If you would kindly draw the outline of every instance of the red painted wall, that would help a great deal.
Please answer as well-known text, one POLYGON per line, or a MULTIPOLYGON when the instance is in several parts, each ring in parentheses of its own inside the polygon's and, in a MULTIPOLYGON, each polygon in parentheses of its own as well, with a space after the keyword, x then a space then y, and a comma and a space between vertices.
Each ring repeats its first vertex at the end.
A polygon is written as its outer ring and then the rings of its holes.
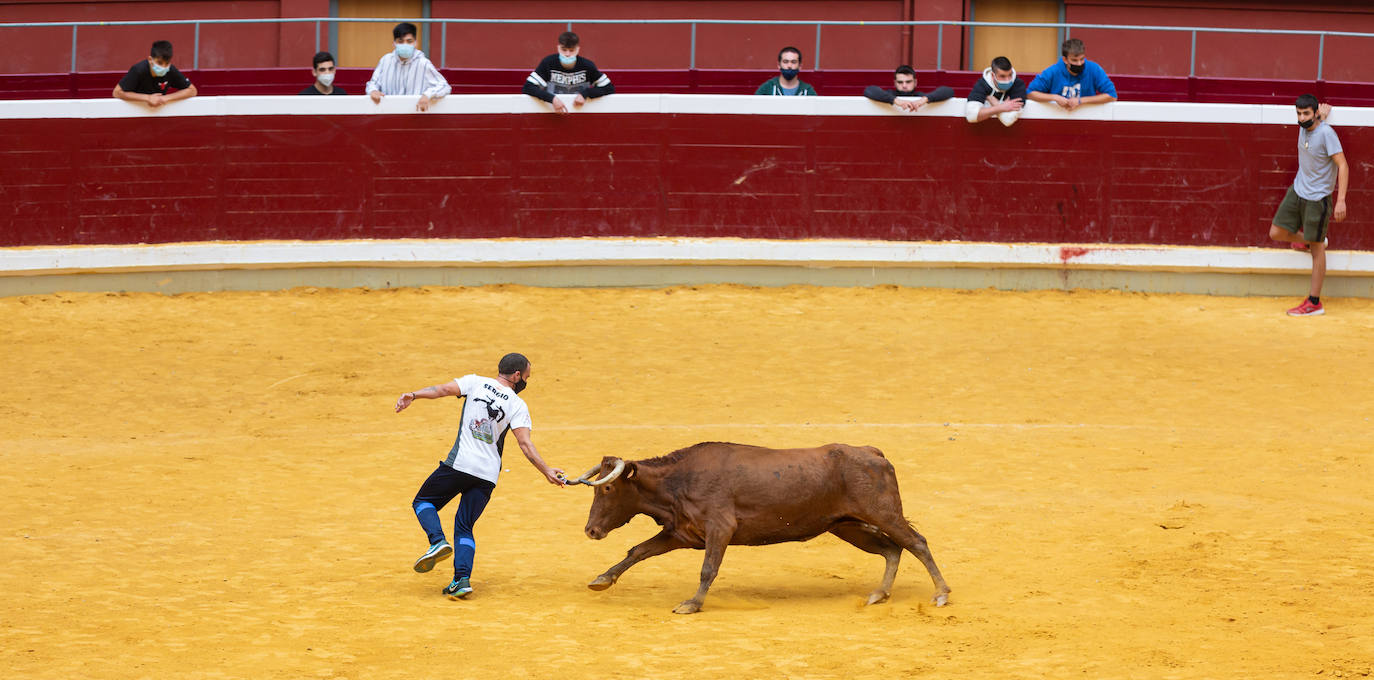
MULTIPOLYGON (((432 16, 479 18, 682 18, 812 20, 962 20, 969 0, 555 0, 432 0, 432 16)), ((1081 23, 1213 26, 1374 32, 1374 5, 1366 0, 1330 0, 1298 3, 1280 0, 1065 0, 1067 21, 1081 23)), ((85 0, 69 3, 46 0, 0 0, 0 22, 328 16, 329 0, 146 0, 85 0)), ((1198 77, 1315 79, 1317 38, 1211 34, 1198 36, 1198 77)), ((563 23, 500 26, 449 27, 445 48, 436 29, 428 50, 436 60, 445 51, 446 66, 457 68, 529 68, 551 50, 563 23)), ((252 68, 308 65, 316 43, 312 25, 202 26, 200 68, 252 68)), ((822 31, 820 62, 822 69, 888 69, 903 61, 928 70, 937 67, 936 29, 914 28, 868 27, 831 27, 822 31)), ((586 54, 607 69, 685 69, 690 63, 689 26, 573 24, 586 41, 586 54)), ((698 26, 697 67, 704 69, 773 69, 778 48, 790 43, 804 50, 809 68, 816 65, 814 26, 698 26)), ((1190 43, 1188 35, 1087 29, 1074 33, 1088 43, 1090 56, 1115 74, 1187 76, 1190 43)), ((153 39, 173 40, 180 64, 190 67, 194 33, 191 27, 89 27, 79 30, 78 71, 122 71, 145 55, 153 39)), ((62 28, 0 29, 0 73, 61 73, 70 70, 71 30, 62 28)), ((1338 81, 1369 81, 1363 62, 1374 50, 1374 39, 1328 38, 1325 49, 1323 78, 1338 81)), ((944 69, 962 69, 966 50, 961 30, 946 29, 940 63, 944 69)), ((327 25, 321 31, 320 46, 329 49, 327 25)), ((1027 65, 1028 73, 1054 61, 1050 53, 1043 64, 1027 65)))
MULTIPOLYGON (((1213 1, 1183 0, 1065 0, 1066 22, 1095 24, 1226 27, 1290 30, 1317 30, 1374 33, 1374 3, 1363 0, 1313 2, 1284 0, 1213 1)), ((1195 74, 1201 77, 1317 79, 1319 37, 1198 33, 1195 74)), ((1104 65, 1108 71, 1146 75, 1188 75, 1191 40, 1190 34, 1086 29, 1073 31, 1073 36, 1085 41, 1089 58, 1104 65)), ((1322 79, 1337 81, 1370 81, 1369 69, 1363 65, 1374 52, 1374 38, 1328 37, 1324 49, 1322 79)))
MULTIPOLYGON (((1266 245, 1267 225, 1295 171, 1296 126, 1024 120, 1013 127, 968 124, 961 119, 840 116, 597 114, 593 115, 269 116, 7 120, 0 124, 0 246, 269 239, 544 237, 581 236, 705 236, 1171 244, 1243 246, 1266 245)), ((1333 228, 1333 248, 1374 250, 1374 193, 1364 175, 1374 128, 1342 128, 1339 133, 1352 163, 1351 219, 1333 228)))
MULTIPOLYGON (((141 2, 89 0, 73 3, 26 0, 7 0, 0 4, 0 23, 75 21, 117 21, 201 19, 231 19, 328 15, 329 0, 247 0, 157 1, 141 2)), ((202 25, 199 62, 201 68, 252 68, 302 63, 309 64, 315 45, 312 25, 202 25)), ((135 62, 146 57, 152 41, 166 39, 174 42, 175 62, 182 68, 192 68, 195 28, 188 26, 137 26, 83 27, 78 29, 77 71, 124 71, 135 62)), ((42 73, 69 72, 71 61, 71 28, 0 28, 0 73, 42 73)))
MULTIPOLYGON (((700 19, 891 21, 912 20, 962 20, 965 0, 934 0, 908 3, 901 0, 756 0, 741 2, 725 0, 670 0, 650 3, 632 0, 533 0, 517 3, 500 0, 432 0, 433 17, 497 18, 700 19)), ((697 29, 696 67, 704 69, 776 69, 777 50, 788 44, 802 49, 806 70, 817 65, 815 26, 717 26, 702 24, 697 29)), ((687 68, 690 63, 690 26, 603 25, 574 23, 573 28, 584 39, 584 54, 605 68, 687 68)), ((936 30, 916 28, 915 48, 904 48, 902 28, 881 27, 830 27, 822 29, 820 63, 823 69, 890 69, 903 62, 936 64, 936 30)), ((554 51, 557 34, 566 29, 565 23, 532 25, 449 27, 448 67, 497 68, 537 63, 538 58, 554 51)), ((962 46, 958 29, 949 28, 944 39, 944 65, 957 68, 962 46)))

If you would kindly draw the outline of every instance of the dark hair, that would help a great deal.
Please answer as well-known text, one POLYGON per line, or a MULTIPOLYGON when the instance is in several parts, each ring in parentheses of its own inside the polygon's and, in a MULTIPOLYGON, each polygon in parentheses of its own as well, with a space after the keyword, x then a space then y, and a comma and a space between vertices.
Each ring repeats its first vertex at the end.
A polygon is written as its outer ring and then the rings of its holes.
POLYGON ((1317 110, 1320 104, 1319 100, 1314 94, 1303 94, 1296 99, 1295 106, 1298 109, 1309 109, 1315 111, 1317 110))
POLYGON ((912 67, 904 64, 897 67, 894 72, 894 75, 911 75, 912 77, 916 77, 916 73, 912 67))
POLYGON ((1080 55, 1085 53, 1084 43, 1079 39, 1075 38, 1071 38, 1063 41, 1061 48, 1061 54, 1066 57, 1071 54, 1080 55))
POLYGON ((528 370, 530 362, 524 355, 517 353, 509 353, 500 360, 498 366, 498 375, 508 375, 518 371, 524 371, 528 370))
POLYGON ((322 63, 327 61, 334 62, 335 60, 334 56, 329 51, 320 51, 314 55, 312 63, 312 69, 317 67, 322 63))
POLYGON ((798 57, 798 61, 802 62, 802 52, 797 48, 792 46, 788 46, 781 49, 778 54, 778 61, 780 62, 785 54, 789 52, 796 53, 798 57))
POLYGON ((171 41, 162 40, 153 42, 150 51, 150 56, 158 59, 171 60, 173 55, 173 49, 171 41))
POLYGON ((994 70, 1003 71, 1012 70, 1012 65, 1009 59, 1004 56, 998 56, 992 60, 990 65, 994 70))
POLYGON ((406 35, 410 35, 418 37, 417 29, 415 25, 407 22, 403 22, 396 25, 393 29, 393 39, 403 39, 406 35))
POLYGON ((576 47, 580 44, 580 37, 574 32, 570 31, 566 31, 558 36, 558 45, 561 47, 570 49, 576 47))

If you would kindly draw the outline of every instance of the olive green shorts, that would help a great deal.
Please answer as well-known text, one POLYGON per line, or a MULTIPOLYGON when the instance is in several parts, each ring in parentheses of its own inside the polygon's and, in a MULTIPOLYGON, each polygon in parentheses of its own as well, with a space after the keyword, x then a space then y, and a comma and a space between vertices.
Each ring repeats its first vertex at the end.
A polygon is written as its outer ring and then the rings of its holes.
POLYGON ((1311 243, 1321 242, 1326 238, 1332 209, 1331 195, 1326 196, 1319 200, 1307 200, 1298 196, 1294 189, 1290 186, 1273 219, 1273 223, 1294 234, 1301 233, 1304 241, 1311 243))

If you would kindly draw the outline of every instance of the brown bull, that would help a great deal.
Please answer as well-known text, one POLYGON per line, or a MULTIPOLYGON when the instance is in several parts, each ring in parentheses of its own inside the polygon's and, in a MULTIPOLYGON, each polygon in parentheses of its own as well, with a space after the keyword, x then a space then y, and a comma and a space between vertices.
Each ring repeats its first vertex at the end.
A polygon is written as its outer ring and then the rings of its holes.
POLYGON ((632 564, 682 547, 706 550, 697 593, 673 610, 684 615, 699 611, 728 545, 759 545, 808 540, 827 531, 863 550, 885 557, 886 568, 881 585, 867 598, 870 605, 888 599, 903 549, 910 551, 925 565, 935 585, 934 604, 945 605, 949 591, 923 538, 904 517, 894 468, 877 448, 834 444, 808 449, 773 449, 737 444, 713 442, 697 444, 662 457, 637 461, 608 457, 576 481, 596 487, 585 532, 597 541, 639 514, 649 515, 663 528, 658 534, 631 549, 626 558, 608 569, 588 585, 593 591, 609 588, 632 564))

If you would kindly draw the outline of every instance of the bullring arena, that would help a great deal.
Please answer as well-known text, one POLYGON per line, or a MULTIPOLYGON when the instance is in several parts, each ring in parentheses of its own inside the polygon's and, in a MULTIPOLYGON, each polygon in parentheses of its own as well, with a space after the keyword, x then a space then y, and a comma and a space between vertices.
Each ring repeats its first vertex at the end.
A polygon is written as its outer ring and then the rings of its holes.
POLYGON ((3 663, 13 677, 411 677, 417 668, 448 669, 467 677, 1353 677, 1369 674, 1374 653, 1369 436, 1371 302, 1356 299, 1314 324, 1272 313, 1279 300, 1102 292, 970 292, 906 288, 749 287, 721 285, 656 289, 438 288, 181 294, 61 294, 4 298, 2 492, 4 496, 3 663), (479 526, 475 596, 459 603, 439 596, 445 569, 421 576, 409 569, 425 543, 408 506, 416 487, 451 443, 456 403, 427 401, 399 415, 390 410, 397 393, 473 371, 489 372, 499 352, 519 348, 536 364, 528 392, 538 446, 551 463, 577 473, 609 454, 643 459, 706 439, 800 447, 834 441, 877 445, 896 465, 908 516, 924 534, 953 589, 950 606, 932 608, 930 579, 907 555, 889 603, 863 607, 883 561, 833 539, 731 550, 702 613, 677 617, 670 609, 694 590, 701 552, 679 551, 638 564, 614 588, 596 594, 584 585, 656 528, 642 516, 598 543, 583 536, 590 490, 552 487, 515 456, 479 526))
MULTIPOLYGON (((1367 188, 1352 194, 1352 219, 1334 237, 1327 317, 1294 320, 1282 314, 1305 286, 1305 255, 1263 245, 1263 223, 1292 173, 1290 108, 1265 106, 1154 108, 1121 104, 1072 125, 1096 154, 1059 167, 1033 140, 1068 124, 1032 107, 1016 128, 970 130, 954 108, 905 121, 858 98, 829 97, 810 117, 686 111, 702 100, 624 96, 607 115, 499 122, 529 103, 455 98, 426 120, 402 100, 383 115, 358 115, 355 102, 283 104, 246 122, 228 108, 266 106, 255 98, 197 98, 161 123, 175 140, 207 139, 164 183, 169 199, 157 215, 89 215, 85 207, 141 200, 109 174, 124 161, 99 141, 123 138, 140 123, 114 101, 59 136, 36 109, 8 109, 10 138, 53 139, 45 174, 72 184, 9 236, 0 273, 0 552, 0 669, 13 678, 380 678, 421 676, 603 678, 1189 678, 1360 677, 1374 672, 1370 467, 1373 311, 1367 188), (536 442, 547 461, 575 475, 609 455, 646 459, 710 439, 790 448, 837 442, 880 447, 896 467, 905 507, 953 589, 948 607, 931 607, 931 580, 908 554, 888 603, 863 606, 882 573, 882 560, 831 537, 767 547, 731 547, 700 614, 671 613, 695 587, 702 553, 683 550, 640 563, 603 593, 585 585, 656 529, 644 516, 595 543, 583 535, 591 491, 549 486, 516 454, 477 529, 476 593, 464 602, 440 597, 448 565, 419 576, 410 567, 425 546, 409 501, 454 437, 456 402, 424 402, 395 415, 397 395, 471 372, 490 374, 505 351, 524 351, 536 367, 528 392, 536 442), (567 217, 521 203, 558 175, 530 143, 501 158, 487 152, 554 125, 613 147, 605 157, 557 146, 579 176, 619 181, 630 206, 609 206, 587 191, 568 197, 567 217), (472 155, 435 160, 449 176, 424 191, 462 187, 473 221, 446 221, 435 193, 409 205, 369 181, 403 166, 394 150, 429 134, 480 138, 472 155), (335 145, 339 192, 294 213, 245 186, 307 192, 279 145, 335 145), (845 144, 882 133, 907 146, 1020 150, 1024 164, 986 164, 974 154, 950 170, 860 153, 845 144), (1011 215, 1025 230, 1005 231, 1006 204, 966 200, 963 191, 997 185, 1037 193, 1059 218, 1011 215), (953 206, 940 224, 984 225, 975 245, 953 230, 897 234, 891 200, 898 216, 953 206), (749 234, 722 233, 757 206, 802 193, 806 204, 749 234), (331 232, 327 205, 354 195, 369 222, 361 234, 331 232), (306 243, 337 238, 309 254, 264 239, 270 226, 306 243), (1204 196, 1200 227, 1170 195, 1184 189, 1204 196), (499 232, 519 232, 547 252, 490 255, 516 246, 499 232), (614 144, 615 125, 634 125, 649 142, 614 144), (720 116, 733 150, 710 144, 710 116, 720 116), (186 240, 199 228, 208 244, 101 246, 186 240), (1152 169, 1152 145, 1183 161, 1152 169), (826 243, 840 224, 862 245, 826 243), (600 238, 557 240, 573 224, 600 238), (833 260, 778 255, 816 247, 833 260), (785 117, 806 131, 792 149, 785 117), (1166 140, 1186 127, 1188 152, 1166 140), (662 188, 634 194, 636 176, 662 188), (1251 168, 1232 179, 1233 153, 1251 168), (1073 197, 1113 195, 1108 205, 1073 197)), ((1350 149, 1370 134, 1370 111, 1343 109, 1350 149)))

